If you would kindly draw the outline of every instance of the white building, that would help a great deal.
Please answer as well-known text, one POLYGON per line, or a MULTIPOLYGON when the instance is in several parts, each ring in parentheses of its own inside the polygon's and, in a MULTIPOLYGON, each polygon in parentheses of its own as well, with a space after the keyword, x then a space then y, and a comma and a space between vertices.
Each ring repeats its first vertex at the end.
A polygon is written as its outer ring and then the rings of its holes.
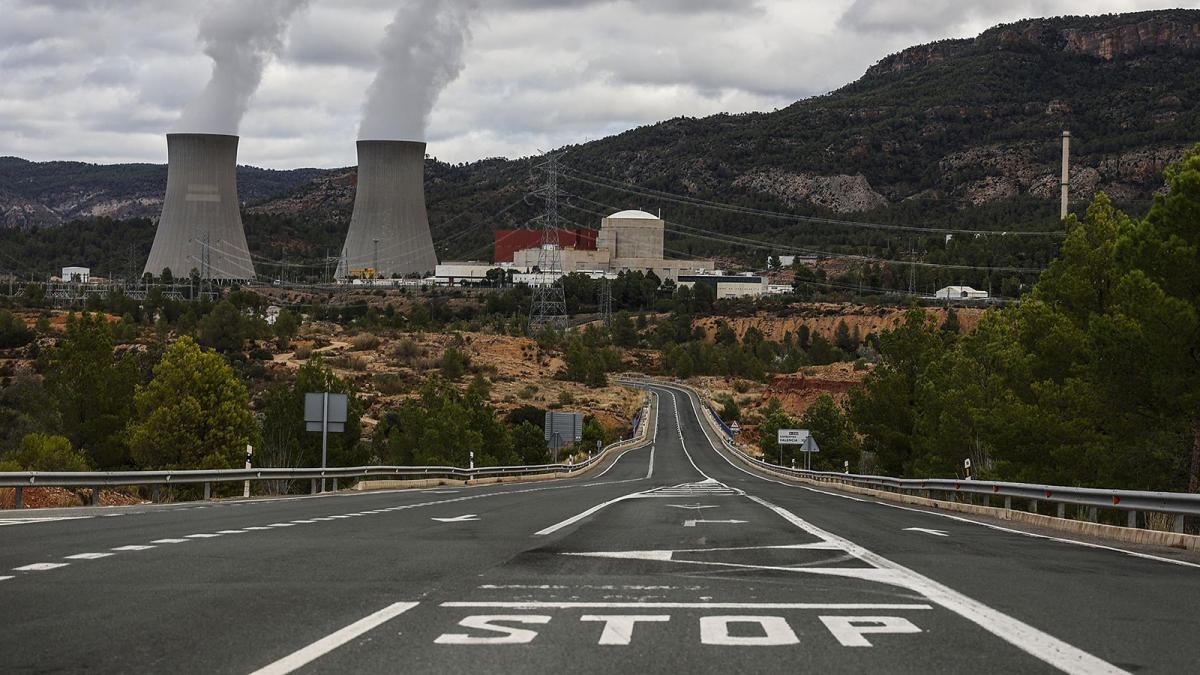
POLYGON ((496 269, 506 273, 510 271, 518 275, 531 271, 528 267, 505 262, 496 263, 477 261, 464 261, 462 262, 447 262, 439 264, 435 267, 434 280, 439 285, 450 285, 475 284, 487 281, 487 275, 489 271, 496 269))
POLYGON ((61 275, 61 279, 66 282, 77 281, 83 283, 88 283, 90 279, 90 268, 76 266, 62 267, 61 275))
POLYGON ((989 292, 978 290, 968 286, 948 286, 936 291, 934 298, 945 300, 982 300, 989 298, 989 292))

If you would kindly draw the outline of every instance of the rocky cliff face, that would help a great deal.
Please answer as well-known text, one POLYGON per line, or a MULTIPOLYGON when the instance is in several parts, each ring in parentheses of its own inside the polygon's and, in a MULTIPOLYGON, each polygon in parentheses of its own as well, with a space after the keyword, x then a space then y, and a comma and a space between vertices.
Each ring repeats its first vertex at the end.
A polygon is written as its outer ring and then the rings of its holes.
POLYGON ((798 174, 777 170, 767 170, 742 175, 733 181, 733 186, 772 196, 790 206, 805 202, 825 208, 838 213, 855 213, 885 206, 889 202, 885 197, 872 189, 868 180, 862 175, 842 175, 824 176, 809 174, 798 174))

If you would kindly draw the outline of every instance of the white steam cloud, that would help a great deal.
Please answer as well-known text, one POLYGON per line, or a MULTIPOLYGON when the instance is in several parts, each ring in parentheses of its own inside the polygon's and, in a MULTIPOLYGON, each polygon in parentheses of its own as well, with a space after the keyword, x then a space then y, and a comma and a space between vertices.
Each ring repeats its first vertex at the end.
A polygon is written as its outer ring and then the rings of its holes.
POLYGON ((424 140, 429 115, 441 91, 459 75, 463 68, 463 50, 469 38, 469 19, 477 3, 473 0, 406 0, 406 4, 398 10, 379 47, 381 65, 368 91, 359 132, 359 140, 424 140))
POLYGON ((284 32, 292 15, 308 4, 309 0, 223 0, 206 13, 200 23, 199 38, 204 45, 204 51, 213 61, 212 76, 204 90, 187 105, 175 127, 178 132, 237 134, 251 97, 258 87, 267 61, 282 48, 284 32))

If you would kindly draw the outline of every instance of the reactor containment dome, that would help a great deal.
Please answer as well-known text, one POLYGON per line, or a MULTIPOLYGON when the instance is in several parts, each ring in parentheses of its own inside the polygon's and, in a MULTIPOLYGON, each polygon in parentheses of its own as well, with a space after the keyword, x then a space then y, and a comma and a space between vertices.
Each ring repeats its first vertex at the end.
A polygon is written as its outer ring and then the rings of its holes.
POLYGON ((213 134, 176 133, 167 135, 168 155, 168 178, 161 216, 144 272, 157 276, 168 268, 175 277, 187 277, 194 269, 205 279, 229 281, 254 279, 255 275, 242 223, 236 181, 238 136, 213 134))
POLYGON ((437 263, 426 211, 424 192, 425 143, 412 141, 362 140, 357 142, 358 164, 358 179, 353 211, 346 239, 338 265, 337 277, 383 278, 395 276, 424 275, 434 272, 437 263))

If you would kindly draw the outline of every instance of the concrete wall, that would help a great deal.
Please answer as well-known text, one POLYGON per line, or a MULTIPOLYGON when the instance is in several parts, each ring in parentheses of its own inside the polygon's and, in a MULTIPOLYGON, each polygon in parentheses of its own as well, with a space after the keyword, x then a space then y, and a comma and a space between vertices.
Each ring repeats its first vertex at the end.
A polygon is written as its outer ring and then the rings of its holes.
POLYGON ((613 259, 628 259, 641 258, 662 259, 664 250, 664 221, 660 219, 634 218, 610 218, 602 219, 601 229, 597 239, 597 249, 609 251, 613 259))
POLYGON ((165 267, 176 277, 186 277, 192 269, 204 271, 203 256, 207 239, 209 279, 253 279, 255 275, 244 233, 236 184, 236 165, 238 137, 212 134, 169 134, 167 138, 168 150, 168 177, 162 212, 144 272, 159 276, 165 267))
POLYGON ((417 273, 422 275, 433 272, 437 264, 425 206, 423 174, 424 168, 425 142, 360 140, 357 144, 359 162, 357 187, 352 217, 337 272, 339 278, 347 278, 352 270, 377 267, 377 273, 384 277, 417 273))

